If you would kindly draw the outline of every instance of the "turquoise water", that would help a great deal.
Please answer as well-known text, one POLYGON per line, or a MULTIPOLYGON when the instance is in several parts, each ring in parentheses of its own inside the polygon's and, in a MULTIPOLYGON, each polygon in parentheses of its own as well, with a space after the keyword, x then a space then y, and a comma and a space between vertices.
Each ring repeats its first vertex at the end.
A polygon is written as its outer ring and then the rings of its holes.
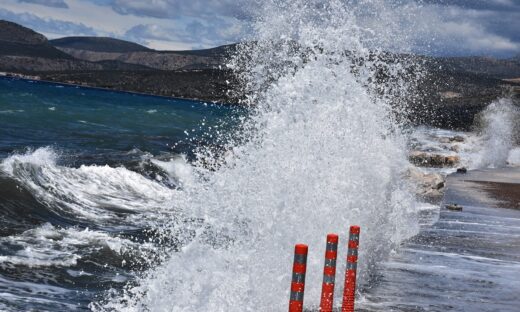
POLYGON ((154 242, 154 231, 159 218, 168 219, 172 212, 172 198, 182 179, 177 173, 190 168, 189 163, 194 157, 194 149, 201 146, 220 146, 208 134, 217 126, 221 129, 231 132, 235 117, 244 114, 236 108, 187 100, 156 97, 0 77, 0 294, 0 311, 44 311, 87 310, 91 302, 103 298, 108 289, 119 290, 151 263, 156 251, 164 247, 164 243, 154 242))
POLYGON ((229 107, 188 100, 166 98, 69 86, 16 79, 0 78, 0 155, 4 156, 9 153, 26 149, 52 145, 58 148, 77 152, 98 154, 120 152, 136 149, 153 153, 165 152, 189 152, 188 143, 173 147, 173 143, 183 143, 189 135, 190 138, 206 131, 209 126, 215 125, 233 110, 229 107))

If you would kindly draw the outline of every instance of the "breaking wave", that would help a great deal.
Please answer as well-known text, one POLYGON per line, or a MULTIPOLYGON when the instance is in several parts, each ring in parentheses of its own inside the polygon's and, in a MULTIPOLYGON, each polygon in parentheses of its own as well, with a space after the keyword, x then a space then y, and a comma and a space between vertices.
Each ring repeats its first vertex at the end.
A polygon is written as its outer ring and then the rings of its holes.
MULTIPOLYGON (((475 161, 477 167, 488 167, 492 168, 503 167, 508 163, 508 158, 514 147, 517 143, 518 130, 520 130, 520 125, 517 124, 520 117, 520 112, 517 106, 514 104, 512 99, 503 98, 491 103, 481 114, 480 122, 482 129, 480 138, 480 142, 481 149, 475 161)), ((514 154, 511 156, 514 158, 514 154)))
POLYGON ((0 172, 17 181, 41 202, 61 215, 67 215, 75 219, 94 221, 107 225, 128 224, 133 227, 155 218, 161 213, 171 214, 176 191, 158 182, 147 178, 138 173, 122 167, 115 168, 107 166, 83 165, 78 168, 63 166, 58 164, 58 153, 49 146, 22 154, 14 154, 3 160, 0 164, 0 172))
MULTIPOLYGON (((309 243, 310 251, 307 280, 306 300, 311 306, 318 304, 321 275, 323 244, 326 233, 336 232, 346 239, 349 224, 362 225, 360 283, 366 281, 372 267, 400 242, 418 231, 415 203, 409 187, 402 177, 407 167, 406 142, 393 118, 395 112, 386 96, 387 88, 374 86, 376 72, 384 66, 390 74, 401 71, 403 64, 384 64, 378 61, 376 45, 391 42, 399 34, 394 27, 399 27, 399 23, 390 23, 391 14, 384 10, 392 8, 383 1, 365 1, 360 5, 338 1, 264 1, 255 19, 253 44, 243 44, 229 66, 239 72, 248 97, 244 104, 250 105, 252 112, 226 146, 226 158, 217 168, 207 168, 207 156, 213 156, 212 151, 200 150, 199 158, 182 187, 170 200, 176 211, 162 228, 166 235, 172 235, 171 229, 182 229, 187 226, 179 214, 203 222, 192 234, 179 242, 179 249, 165 255, 163 264, 149 271, 135 286, 130 284, 124 292, 91 306, 95 310, 140 311, 274 311, 286 309, 290 280, 291 253, 295 242, 309 243), (360 7, 373 9, 370 13, 389 22, 379 33, 355 18, 360 7)), ((397 79, 393 87, 405 92, 407 86, 397 79)), ((169 197, 151 187, 150 193, 169 197)), ((346 248, 341 248, 340 259, 345 257, 346 248)), ((155 195, 143 194, 155 201, 155 195)))

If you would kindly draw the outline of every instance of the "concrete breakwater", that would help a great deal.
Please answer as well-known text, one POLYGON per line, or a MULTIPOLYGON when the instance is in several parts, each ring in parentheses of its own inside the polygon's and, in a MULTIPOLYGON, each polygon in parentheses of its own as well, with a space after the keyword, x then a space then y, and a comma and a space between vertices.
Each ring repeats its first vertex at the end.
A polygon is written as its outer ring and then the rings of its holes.
POLYGON ((422 231, 418 235, 408 241, 387 261, 383 263, 361 302, 362 311, 518 311, 520 284, 520 210, 511 208, 518 208, 518 197, 511 194, 520 194, 520 168, 501 168, 470 171, 466 174, 453 174, 447 177, 446 190, 441 209, 424 209, 421 214, 422 231), (457 204, 463 207, 463 211, 451 211, 444 208, 448 204, 457 204), (495 186, 508 185, 506 189, 495 186))

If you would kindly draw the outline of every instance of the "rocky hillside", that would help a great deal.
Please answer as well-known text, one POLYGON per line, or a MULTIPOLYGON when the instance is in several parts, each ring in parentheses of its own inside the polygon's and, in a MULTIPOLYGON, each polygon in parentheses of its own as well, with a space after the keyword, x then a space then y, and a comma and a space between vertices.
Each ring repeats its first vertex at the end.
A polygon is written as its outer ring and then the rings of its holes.
POLYGON ((149 68, 135 64, 128 64, 118 61, 91 62, 86 60, 79 59, 54 47, 47 39, 46 37, 30 29, 14 23, 0 20, 0 71, 10 72, 29 73, 47 71, 93 71, 120 69, 123 70, 148 70, 149 68))
POLYGON ((0 20, 0 56, 38 57, 52 59, 72 59, 71 56, 55 48, 47 41, 46 37, 30 29, 11 22, 0 20))
POLYGON ((145 66, 153 69, 166 70, 201 69, 216 68, 223 63, 227 53, 226 47, 221 47, 212 49, 193 51, 156 51, 131 42, 110 38, 76 37, 67 37, 50 41, 58 49, 78 59, 92 62, 107 61, 116 61, 124 63, 145 66))
POLYGON ((183 71, 133 71, 115 70, 93 71, 63 72, 48 72, 36 73, 44 80, 99 87, 103 88, 144 93, 172 97, 195 99, 199 99, 205 101, 214 101, 224 103, 237 103, 238 99, 227 92, 237 83, 230 72, 219 70, 205 69, 207 70, 183 71))
POLYGON ((33 45, 44 45, 48 43, 46 37, 30 29, 9 21, 0 20, 0 41, 5 42, 24 44, 33 45))
POLYGON ((505 79, 512 77, 520 77, 520 63, 513 60, 504 60, 480 57, 470 57, 466 58, 425 58, 424 62, 427 75, 418 83, 412 118, 418 123, 426 123, 445 128, 468 130, 473 124, 474 117, 494 100, 500 97, 518 97, 520 93, 520 82, 515 79, 505 79))
POLYGON ((458 72, 467 72, 480 75, 484 75, 499 79, 514 78, 520 78, 520 56, 509 59, 499 59, 488 57, 462 57, 442 58, 438 58, 435 60, 437 64, 444 67, 448 70, 458 72))
POLYGON ((70 49, 83 50, 97 52, 121 53, 136 52, 154 51, 139 44, 123 40, 107 37, 96 37, 80 36, 78 37, 66 37, 58 39, 49 40, 50 44, 59 49, 70 49))

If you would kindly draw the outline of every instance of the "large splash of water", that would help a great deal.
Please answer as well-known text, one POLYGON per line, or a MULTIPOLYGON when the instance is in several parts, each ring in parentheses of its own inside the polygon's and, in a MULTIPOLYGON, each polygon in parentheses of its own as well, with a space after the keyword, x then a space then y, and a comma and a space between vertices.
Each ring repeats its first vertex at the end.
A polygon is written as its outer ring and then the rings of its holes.
POLYGON ((477 167, 489 167, 493 168, 502 167, 506 165, 508 161, 508 157, 513 148, 517 143, 517 136, 519 125, 517 124, 520 114, 518 107, 514 104, 512 99, 502 98, 491 103, 481 114, 480 120, 482 128, 481 138, 482 142, 481 144, 482 148, 478 154, 477 163, 477 167))
MULTIPOLYGON (((401 177, 407 167, 405 143, 393 119, 389 102, 374 91, 372 83, 378 65, 370 49, 381 37, 390 42, 393 28, 379 34, 361 26, 356 17, 356 10, 365 5, 375 9, 370 13, 383 18, 391 18, 382 14, 386 6, 383 1, 356 1, 347 3, 335 0, 326 2, 316 1, 264 1, 256 19, 254 44, 244 45, 229 66, 240 72, 253 112, 229 146, 225 163, 215 171, 198 167, 194 169, 195 178, 178 193, 172 203, 180 215, 203 221, 179 251, 169 254, 162 265, 149 272, 134 286, 129 286, 124 294, 94 308, 128 311, 276 311, 286 309, 289 290, 293 244, 300 242, 309 243, 310 251, 307 282, 306 303, 317 305, 321 281, 323 245, 326 232, 336 232, 342 236, 344 247, 349 224, 362 225, 360 282, 367 280, 370 268, 394 246, 417 230, 414 202, 407 185, 401 177), (352 58, 365 61, 353 71, 352 58)), ((183 229, 187 219, 178 217, 165 227, 183 229)), ((346 248, 341 248, 340 259, 344 259, 346 248)))

